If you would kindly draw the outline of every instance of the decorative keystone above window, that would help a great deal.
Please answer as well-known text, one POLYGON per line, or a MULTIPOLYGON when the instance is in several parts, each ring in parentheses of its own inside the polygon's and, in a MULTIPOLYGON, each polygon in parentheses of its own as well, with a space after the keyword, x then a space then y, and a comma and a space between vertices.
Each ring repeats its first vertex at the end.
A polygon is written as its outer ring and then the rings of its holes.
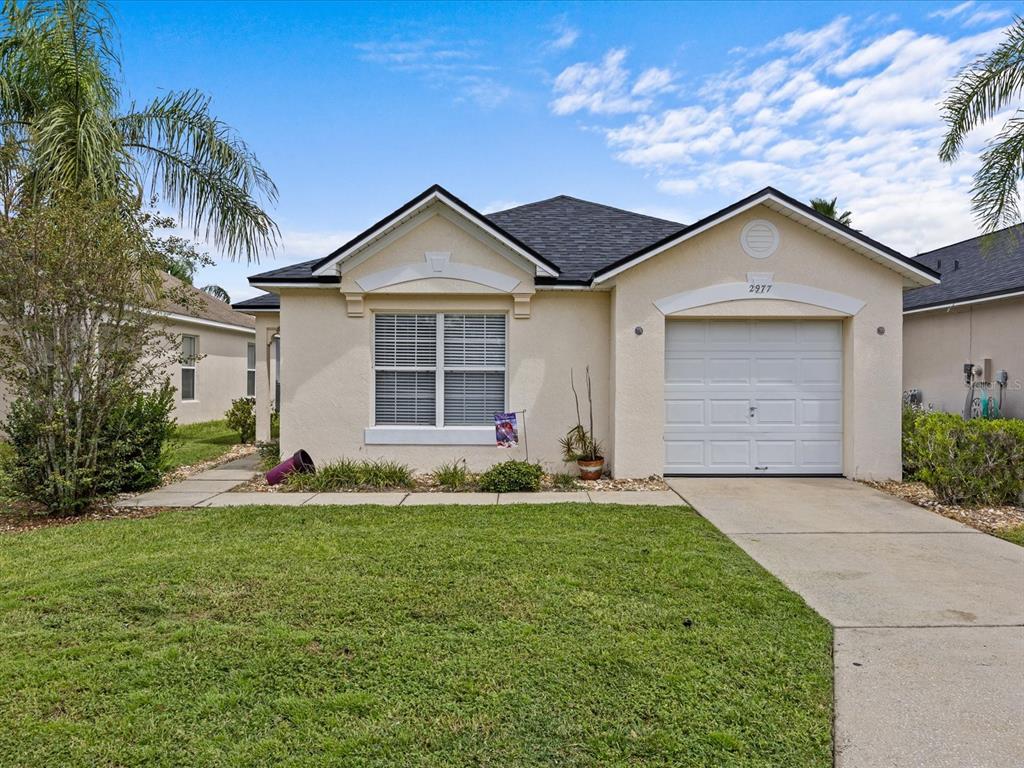
POLYGON ((771 222, 761 219, 756 219, 745 225, 741 231, 740 242, 745 253, 750 257, 760 259, 766 258, 775 253, 779 245, 779 233, 777 229, 771 222))

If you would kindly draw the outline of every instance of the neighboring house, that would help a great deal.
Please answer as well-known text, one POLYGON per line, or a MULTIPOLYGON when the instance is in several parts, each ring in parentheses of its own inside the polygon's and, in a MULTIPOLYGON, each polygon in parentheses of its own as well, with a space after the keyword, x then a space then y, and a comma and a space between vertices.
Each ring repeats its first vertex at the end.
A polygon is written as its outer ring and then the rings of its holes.
POLYGON ((1019 225, 985 236, 980 236, 919 255, 915 261, 941 273, 942 284, 906 292, 904 299, 904 336, 903 385, 905 390, 918 389, 924 402, 944 411, 959 413, 963 411, 967 393, 963 368, 966 363, 982 367, 993 379, 1000 369, 1008 373, 1002 411, 1005 416, 1024 418, 1024 254, 1024 226, 1019 225))
MULTIPOLYGON (((222 418, 233 400, 245 396, 255 397, 256 371, 255 321, 252 316, 234 310, 226 304, 168 274, 163 274, 164 290, 173 293, 185 287, 192 296, 187 306, 167 301, 161 314, 164 319, 164 330, 180 347, 180 357, 167 365, 166 374, 176 389, 174 415, 178 423, 185 424, 222 418)), ((0 381, 0 423, 7 417, 9 397, 0 381)))
MULTIPOLYGON (((168 302, 162 312, 166 325, 166 332, 180 343, 180 358, 168 364, 166 372, 176 389, 174 416, 178 423, 185 424, 222 418, 234 399, 246 396, 254 397, 257 379, 256 370, 257 348, 253 316, 233 310, 230 306, 202 291, 187 286, 192 297, 185 306, 168 302)), ((172 292, 186 285, 179 280, 165 273, 165 290, 172 292)))
POLYGON ((939 282, 936 272, 768 187, 689 226, 564 196, 485 215, 434 185, 324 258, 253 275, 250 284, 272 293, 255 299, 258 363, 258 438, 269 437, 271 378, 268 343, 279 333, 281 345, 281 448, 285 455, 303 447, 319 462, 337 458, 388 457, 424 470, 461 457, 475 470, 514 456, 561 468, 558 440, 577 420, 569 371, 573 371, 586 424, 585 367, 591 370, 595 432, 616 477, 674 474, 840 474, 864 478, 895 478, 901 475, 900 424, 903 291, 939 282), (496 447, 493 413, 520 411, 519 447, 496 447))

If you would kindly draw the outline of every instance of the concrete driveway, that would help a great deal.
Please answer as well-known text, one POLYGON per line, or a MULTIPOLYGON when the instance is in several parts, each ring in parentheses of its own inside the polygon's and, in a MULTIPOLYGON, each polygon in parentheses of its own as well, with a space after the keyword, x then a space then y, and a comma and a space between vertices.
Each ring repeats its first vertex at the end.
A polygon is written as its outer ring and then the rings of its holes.
POLYGON ((858 483, 840 479, 706 478, 669 478, 668 483, 701 514, 805 600, 835 627, 835 756, 839 768, 896 768, 907 766, 934 768, 1017 768, 1024 765, 1024 548, 979 532, 858 483))

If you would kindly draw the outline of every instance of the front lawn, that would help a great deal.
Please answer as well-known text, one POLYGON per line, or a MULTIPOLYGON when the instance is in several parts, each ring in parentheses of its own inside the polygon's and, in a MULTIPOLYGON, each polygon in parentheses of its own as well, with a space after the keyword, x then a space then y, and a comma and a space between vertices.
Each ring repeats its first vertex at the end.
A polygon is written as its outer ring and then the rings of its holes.
POLYGON ((1006 528, 992 532, 994 535, 1021 546, 1024 546, 1024 526, 1018 526, 1016 527, 1006 528))
POLYGON ((0 765, 7 766, 543 766, 831 766, 831 631, 826 623, 702 519, 688 509, 560 504, 511 507, 343 508, 232 508, 168 512, 149 519, 94 522, 0 537, 0 765))
POLYGON ((182 466, 186 466, 213 459, 227 452, 232 447, 240 442, 241 438, 238 432, 229 428, 224 420, 209 421, 175 426, 173 437, 165 444, 163 460, 165 470, 169 471, 182 466))

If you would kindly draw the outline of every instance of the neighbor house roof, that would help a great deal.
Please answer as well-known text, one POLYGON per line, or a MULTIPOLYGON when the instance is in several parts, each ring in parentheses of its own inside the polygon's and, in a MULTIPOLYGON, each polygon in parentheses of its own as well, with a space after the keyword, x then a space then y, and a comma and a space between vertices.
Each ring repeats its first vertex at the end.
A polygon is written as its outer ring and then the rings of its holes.
POLYGON ((219 325, 227 325, 250 330, 255 329, 255 319, 251 316, 234 310, 227 304, 200 290, 189 285, 167 273, 161 273, 164 293, 185 290, 191 295, 186 305, 167 299, 162 303, 162 310, 164 314, 173 319, 191 320, 219 325))
POLYGON ((267 292, 252 298, 233 303, 232 308, 245 312, 254 312, 277 311, 280 305, 279 295, 267 292))
POLYGON ((909 291, 904 294, 904 311, 916 311, 987 299, 994 299, 1011 294, 1024 293, 1024 225, 1016 225, 991 234, 976 237, 921 254, 915 260, 941 273, 942 283, 909 291))
POLYGON ((934 282, 938 276, 933 270, 864 235, 816 212, 811 207, 768 187, 689 226, 676 222, 563 195, 485 215, 478 213, 436 184, 323 259, 307 261, 258 274, 249 278, 251 284, 272 288, 278 285, 328 285, 340 282, 338 275, 316 274, 387 228, 395 226, 433 195, 454 203, 551 267, 554 274, 538 273, 537 285, 588 285, 605 280, 679 242, 756 205, 765 204, 792 218, 799 218, 825 234, 894 269, 918 284, 934 282))

